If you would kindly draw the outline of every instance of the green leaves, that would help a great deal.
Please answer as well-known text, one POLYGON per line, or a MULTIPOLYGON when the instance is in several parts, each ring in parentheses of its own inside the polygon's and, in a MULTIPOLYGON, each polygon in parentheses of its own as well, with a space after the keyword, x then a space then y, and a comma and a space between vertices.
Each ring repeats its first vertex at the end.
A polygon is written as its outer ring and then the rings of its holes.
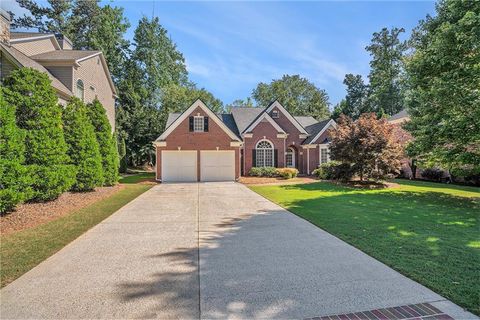
POLYGON ((267 106, 276 99, 291 113, 295 115, 312 116, 318 120, 325 119, 330 117, 328 97, 326 91, 318 88, 312 83, 298 75, 284 75, 282 79, 274 80, 269 84, 259 83, 252 93, 252 96, 259 106, 267 106))

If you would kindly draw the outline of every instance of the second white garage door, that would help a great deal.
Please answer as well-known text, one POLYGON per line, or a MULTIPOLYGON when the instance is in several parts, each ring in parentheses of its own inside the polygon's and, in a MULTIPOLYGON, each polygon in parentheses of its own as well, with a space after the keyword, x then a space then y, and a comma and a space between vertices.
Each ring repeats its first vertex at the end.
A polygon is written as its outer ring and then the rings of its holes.
POLYGON ((162 159, 162 182, 197 182, 197 151, 167 151, 163 150, 161 155, 162 159))
POLYGON ((201 177, 201 181, 235 181, 235 151, 200 151, 201 177))

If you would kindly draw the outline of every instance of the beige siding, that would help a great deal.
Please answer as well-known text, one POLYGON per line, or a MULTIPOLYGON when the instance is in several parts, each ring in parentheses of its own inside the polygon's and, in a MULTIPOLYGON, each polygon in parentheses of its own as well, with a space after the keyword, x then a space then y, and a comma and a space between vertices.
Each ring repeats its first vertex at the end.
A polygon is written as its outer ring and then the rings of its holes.
POLYGON ((32 40, 24 42, 12 43, 12 46, 26 55, 29 56, 35 55, 56 50, 56 49, 52 40, 52 38, 45 38, 47 39, 33 40, 32 40))
POLYGON ((49 66, 45 67, 50 71, 50 73, 64 84, 67 88, 73 92, 73 67, 71 66, 49 66))
POLYGON ((9 75, 12 71, 16 69, 16 66, 8 60, 7 60, 5 55, 1 52, 0 53, 0 79, 3 79, 9 75))
POLYGON ((109 80, 105 72, 100 59, 98 55, 80 62, 80 66, 74 70, 74 87, 72 90, 75 94, 75 84, 80 78, 84 84, 84 100, 87 104, 92 101, 97 97, 106 110, 112 129, 115 129, 115 110, 114 105, 115 101, 113 95, 114 94, 109 84, 109 80))

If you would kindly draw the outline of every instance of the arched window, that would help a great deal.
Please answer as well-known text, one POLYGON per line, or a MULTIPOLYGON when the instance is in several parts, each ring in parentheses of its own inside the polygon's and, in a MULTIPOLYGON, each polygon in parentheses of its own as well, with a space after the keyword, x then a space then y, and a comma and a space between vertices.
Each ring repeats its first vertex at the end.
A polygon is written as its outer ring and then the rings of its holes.
POLYGON ((84 85, 83 81, 79 79, 76 84, 76 90, 75 94, 77 98, 81 99, 83 102, 84 98, 84 85))
POLYGON ((286 167, 295 168, 295 150, 291 147, 290 146, 287 150, 286 155, 286 167))
POLYGON ((272 143, 267 140, 262 140, 257 143, 256 148, 256 161, 255 166, 258 167, 273 167, 274 165, 274 151, 272 143))

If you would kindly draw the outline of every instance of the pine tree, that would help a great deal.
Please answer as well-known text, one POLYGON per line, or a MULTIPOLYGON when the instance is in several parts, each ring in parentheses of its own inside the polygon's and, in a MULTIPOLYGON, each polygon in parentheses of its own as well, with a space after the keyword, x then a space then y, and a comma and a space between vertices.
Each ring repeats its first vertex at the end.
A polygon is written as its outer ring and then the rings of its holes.
POLYGON ((54 199, 70 188, 74 180, 75 171, 74 167, 67 165, 69 159, 66 153, 67 149, 62 128, 61 109, 57 102, 57 96, 46 74, 30 68, 22 68, 12 72, 3 82, 5 99, 8 104, 15 106, 16 110, 16 119, 18 127, 25 131, 25 163, 28 167, 33 189, 32 199, 41 201, 54 199))
POLYGON ((0 87, 0 214, 11 210, 19 203, 27 199, 30 194, 30 189, 28 183, 28 176, 25 167, 21 164, 24 160, 24 133, 17 127, 15 117, 15 106, 7 104, 3 97, 3 91, 0 87))
POLYGON ((89 191, 102 184, 103 179, 102 168, 102 159, 100 153, 98 144, 93 126, 87 114, 87 108, 83 102, 76 98, 72 98, 64 110, 63 117, 65 136, 68 146, 68 154, 71 159, 71 163, 76 166, 77 170, 76 177, 76 181, 71 190, 78 191, 89 191))
POLYGON ((88 116, 94 128, 102 160, 103 174, 103 184, 109 186, 114 185, 118 180, 119 159, 114 135, 111 134, 112 130, 110 125, 103 105, 96 99, 87 106, 88 116))

